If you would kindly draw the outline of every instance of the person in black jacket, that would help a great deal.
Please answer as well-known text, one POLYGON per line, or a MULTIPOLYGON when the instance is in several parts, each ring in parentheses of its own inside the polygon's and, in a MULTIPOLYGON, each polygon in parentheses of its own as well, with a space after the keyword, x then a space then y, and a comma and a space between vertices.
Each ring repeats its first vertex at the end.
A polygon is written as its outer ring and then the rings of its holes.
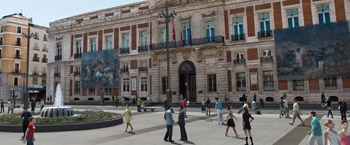
POLYGON ((24 107, 23 112, 21 116, 21 118, 24 118, 23 123, 23 135, 22 139, 24 139, 27 128, 29 124, 29 118, 33 116, 30 114, 32 113, 28 112, 27 108, 25 108, 24 107))
POLYGON ((347 120, 346 117, 347 105, 345 101, 344 103, 344 98, 341 98, 341 101, 337 104, 339 104, 339 110, 341 114, 341 120, 347 120))
POLYGON ((179 113, 177 125, 178 123, 180 128, 181 137, 180 141, 187 141, 187 134, 185 128, 185 114, 183 110, 183 108, 181 105, 179 108, 179 113))

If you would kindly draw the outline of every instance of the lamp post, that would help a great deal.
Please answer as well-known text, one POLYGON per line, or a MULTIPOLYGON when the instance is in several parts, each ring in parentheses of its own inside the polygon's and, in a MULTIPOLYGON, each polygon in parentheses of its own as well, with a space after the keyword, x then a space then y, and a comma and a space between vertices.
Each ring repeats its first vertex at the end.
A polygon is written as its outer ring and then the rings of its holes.
POLYGON ((165 18, 166 28, 166 41, 167 59, 167 104, 168 106, 172 104, 172 99, 171 94, 172 96, 170 81, 170 66, 169 49, 169 18, 175 18, 173 17, 177 14, 175 13, 177 12, 173 11, 169 14, 168 5, 168 1, 166 0, 165 9, 165 14, 164 11, 162 11, 159 14, 158 18, 165 18))
POLYGON ((27 38, 27 63, 26 67, 27 65, 26 72, 26 81, 25 88, 26 90, 24 95, 23 93, 23 98, 24 108, 29 108, 29 104, 28 99, 29 95, 28 84, 28 80, 29 64, 29 60, 30 44, 30 39, 33 37, 35 37, 35 34, 34 33, 30 33, 30 27, 35 25, 28 23, 28 32, 27 34, 23 33, 22 32, 22 37, 25 38, 27 38))

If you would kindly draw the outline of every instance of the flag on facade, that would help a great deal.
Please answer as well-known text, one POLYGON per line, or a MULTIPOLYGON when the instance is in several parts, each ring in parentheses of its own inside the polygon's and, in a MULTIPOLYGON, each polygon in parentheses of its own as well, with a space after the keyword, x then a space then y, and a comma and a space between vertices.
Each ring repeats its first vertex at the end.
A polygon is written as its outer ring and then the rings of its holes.
POLYGON ((180 21, 180 28, 181 36, 181 40, 183 40, 183 32, 182 23, 180 21))
POLYGON ((191 17, 189 17, 189 23, 188 21, 189 25, 188 38, 189 45, 190 43, 192 46, 191 36, 192 38, 191 33, 191 17))
POLYGON ((174 20, 173 18, 172 25, 172 30, 173 36, 173 40, 176 41, 175 28, 174 24, 174 20))

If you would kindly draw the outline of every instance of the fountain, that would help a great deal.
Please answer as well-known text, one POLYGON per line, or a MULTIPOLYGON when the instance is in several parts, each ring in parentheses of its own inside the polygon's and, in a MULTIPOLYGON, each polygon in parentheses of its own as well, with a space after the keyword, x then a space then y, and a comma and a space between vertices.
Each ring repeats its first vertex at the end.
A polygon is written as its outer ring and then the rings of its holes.
POLYGON ((41 112, 40 115, 41 117, 46 118, 63 117, 69 117, 74 116, 74 114, 73 109, 69 106, 64 106, 63 103, 63 97, 61 87, 59 83, 56 88, 56 91, 55 96, 56 94, 54 105, 53 107, 44 107, 41 112))

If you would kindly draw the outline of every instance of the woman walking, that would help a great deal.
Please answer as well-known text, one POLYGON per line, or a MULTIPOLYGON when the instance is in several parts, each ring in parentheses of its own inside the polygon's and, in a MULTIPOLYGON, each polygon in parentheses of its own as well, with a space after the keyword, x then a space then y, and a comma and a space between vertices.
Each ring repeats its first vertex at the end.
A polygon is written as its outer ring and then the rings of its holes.
POLYGON ((129 125, 131 128, 130 134, 131 132, 132 134, 133 128, 130 122, 130 118, 131 120, 132 118, 131 110, 129 108, 129 104, 126 104, 126 108, 124 113, 123 116, 123 118, 124 116, 127 124, 126 127, 125 131, 126 133, 129 125))
POLYGON ((249 134, 250 141, 251 139, 251 144, 253 145, 253 140, 251 134, 251 127, 250 123, 255 119, 250 115, 252 114, 249 114, 248 109, 249 108, 245 107, 243 109, 244 112, 242 116, 243 116, 243 130, 245 134, 246 138, 245 137, 246 141, 246 144, 244 145, 248 145, 248 136, 249 134), (251 118, 252 120, 249 119, 251 118), (248 135, 247 134, 248 131, 248 135))
POLYGON ((35 138, 34 137, 35 127, 33 123, 34 123, 33 120, 34 122, 34 117, 30 117, 29 120, 30 123, 29 124, 26 131, 25 136, 23 140, 23 144, 24 143, 27 141, 27 145, 34 145, 35 138))
POLYGON ((336 132, 333 130, 335 126, 332 120, 329 120, 327 119, 324 124, 324 126, 328 127, 328 130, 324 131, 323 136, 324 144, 326 145, 340 145, 340 141, 338 140, 338 136, 337 132, 336 132), (327 143, 328 141, 328 144, 327 143))
POLYGON ((225 136, 228 136, 228 131, 230 127, 232 127, 234 132, 237 138, 239 135, 237 133, 236 129, 235 128, 235 124, 233 119, 234 117, 237 122, 237 118, 233 115, 232 106, 233 105, 229 105, 228 108, 228 114, 226 119, 225 122, 227 122, 227 126, 225 136))
POLYGON ((340 140, 342 144, 340 145, 349 145, 350 143, 350 133, 348 129, 348 124, 346 120, 343 120, 341 126, 342 124, 343 129, 341 131, 340 130, 338 134, 339 140, 340 140))
POLYGON ((209 98, 208 96, 206 103, 206 108, 207 110, 206 115, 209 115, 210 117, 210 103, 211 103, 209 98))
POLYGON ((326 103, 328 112, 327 119, 329 116, 330 114, 332 119, 333 117, 332 110, 332 106, 330 97, 329 96, 326 103))
POLYGON ((205 99, 202 100, 201 113, 205 112, 206 106, 205 107, 206 104, 205 99))

